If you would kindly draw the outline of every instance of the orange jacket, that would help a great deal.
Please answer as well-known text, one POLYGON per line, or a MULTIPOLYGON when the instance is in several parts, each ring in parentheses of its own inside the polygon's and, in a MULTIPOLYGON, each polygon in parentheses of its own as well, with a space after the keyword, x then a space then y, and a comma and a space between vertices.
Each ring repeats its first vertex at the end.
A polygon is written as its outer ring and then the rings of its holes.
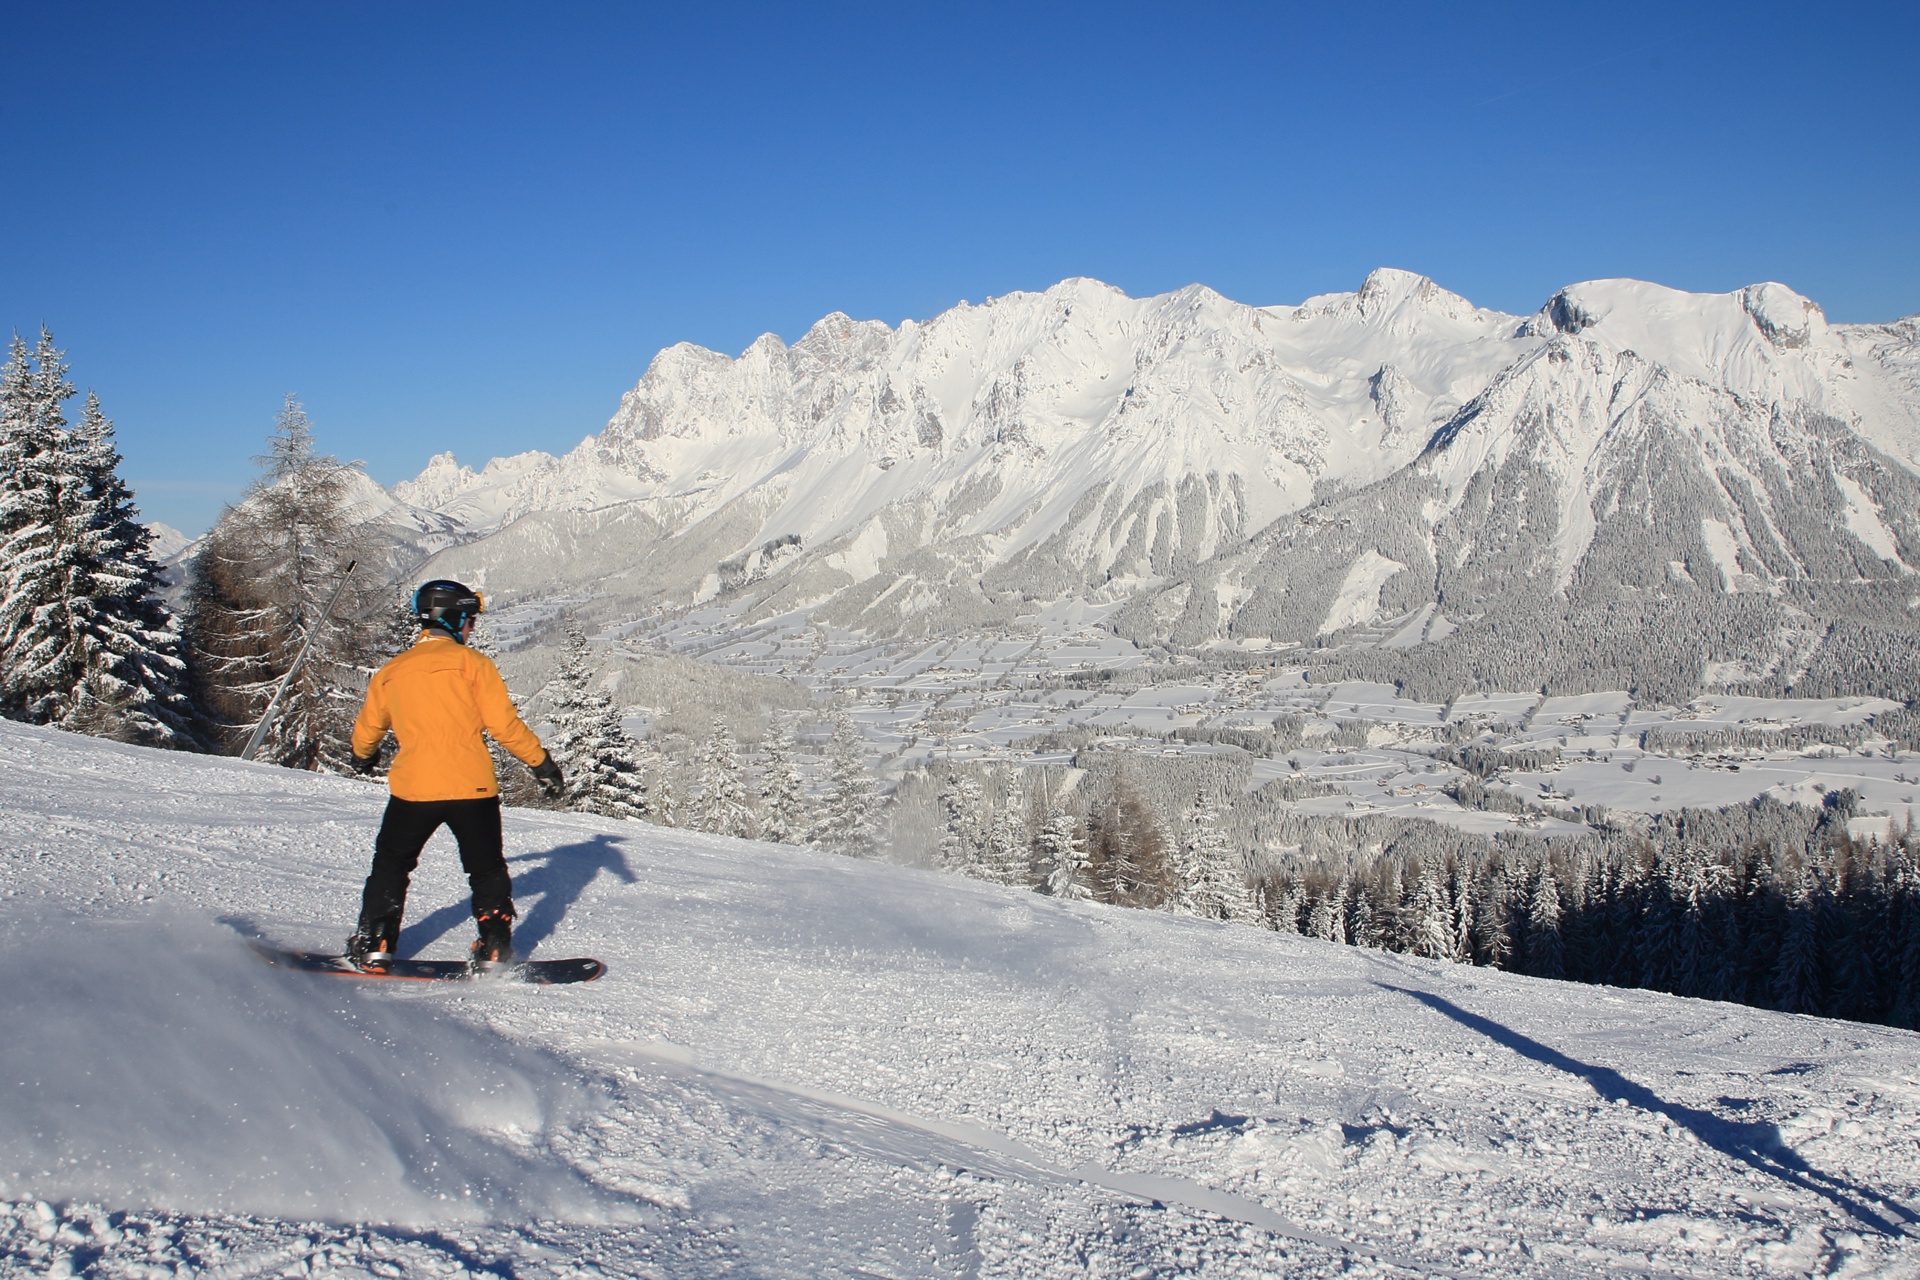
POLYGON ((351 738, 353 753, 363 758, 373 756, 390 728, 399 744, 388 778, 392 794, 399 799, 422 801, 480 798, 499 794, 493 763, 482 734, 483 730, 530 767, 539 765, 547 755, 538 737, 521 721, 498 669, 490 659, 445 635, 423 631, 413 646, 391 659, 372 677, 351 738))

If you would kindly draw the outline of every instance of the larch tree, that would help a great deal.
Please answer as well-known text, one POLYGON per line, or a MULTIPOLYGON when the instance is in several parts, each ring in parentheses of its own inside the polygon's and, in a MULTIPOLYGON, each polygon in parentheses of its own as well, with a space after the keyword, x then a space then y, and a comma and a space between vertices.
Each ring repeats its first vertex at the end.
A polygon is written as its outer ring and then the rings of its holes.
POLYGON ((191 562, 186 631, 198 702, 208 736, 229 752, 241 749, 310 636, 313 646, 287 689, 258 757, 293 768, 345 771, 350 753, 349 734, 367 678, 381 656, 386 596, 371 531, 353 509, 352 465, 316 452, 310 420, 291 393, 280 410, 258 476, 241 500, 225 510, 191 562), (358 562, 330 618, 322 615, 349 562, 358 562))
POLYGON ((1165 835, 1150 806, 1141 798, 1130 761, 1123 764, 1103 802, 1090 814, 1092 859, 1099 898, 1122 905, 1150 908, 1159 907, 1173 890, 1173 876, 1165 835))

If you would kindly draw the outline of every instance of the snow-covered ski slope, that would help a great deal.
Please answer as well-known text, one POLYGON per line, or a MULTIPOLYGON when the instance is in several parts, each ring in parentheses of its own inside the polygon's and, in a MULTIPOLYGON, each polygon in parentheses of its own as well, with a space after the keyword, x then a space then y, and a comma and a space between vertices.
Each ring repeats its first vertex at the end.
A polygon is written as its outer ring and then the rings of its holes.
MULTIPOLYGON (((363 988, 272 971, 246 955, 238 927, 298 945, 334 945, 348 928, 383 794, 360 782, 130 748, 0 722, 0 1028, 0 1274, 178 1276, 378 1275, 863 1277, 1257 1275, 1920 1275, 1920 1037, 1904 1032, 1427 963, 1236 927, 1047 899, 892 866, 583 817, 510 811, 507 829, 526 942, 540 955, 597 954, 611 971, 587 987, 363 988)), ((437 840, 418 875, 404 947, 427 955, 457 955, 470 932, 452 848, 437 840)))

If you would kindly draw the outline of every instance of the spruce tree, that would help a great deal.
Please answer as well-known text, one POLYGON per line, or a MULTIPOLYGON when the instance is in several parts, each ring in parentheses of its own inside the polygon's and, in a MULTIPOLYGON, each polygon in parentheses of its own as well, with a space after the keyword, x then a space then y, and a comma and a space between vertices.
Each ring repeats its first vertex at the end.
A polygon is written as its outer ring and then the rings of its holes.
POLYGON ((1892 959, 1894 990, 1889 1020, 1895 1025, 1920 1031, 1920 868, 1914 856, 1913 837, 1910 830, 1899 847, 1900 861, 1891 896, 1895 917, 1892 933, 1895 943, 1892 959))
POLYGON ((979 783, 967 770, 948 767, 941 777, 939 800, 943 825, 939 847, 939 855, 943 869, 961 874, 976 875, 982 865, 985 837, 982 820, 983 797, 979 783))
POLYGON ((1807 860, 1799 868, 1792 894, 1787 904, 1785 928, 1771 976, 1771 992, 1778 1008, 1786 1012, 1816 1014, 1824 1010, 1824 985, 1821 971, 1819 938, 1820 894, 1814 869, 1807 860))
POLYGON ((1052 896, 1070 900, 1090 900, 1093 896, 1088 856, 1081 823, 1069 809, 1063 806, 1053 806, 1035 837, 1035 861, 1041 870, 1045 891, 1052 896))
POLYGON ((1523 907, 1516 870, 1508 859, 1502 859, 1484 873, 1480 881, 1481 898, 1476 910, 1476 952, 1482 965, 1503 970, 1514 967, 1519 947, 1521 927, 1518 908, 1523 907))
POLYGON ((1527 926, 1527 971, 1538 977, 1558 979, 1564 977, 1564 954, 1562 942, 1562 917, 1559 887, 1552 867, 1542 859, 1528 909, 1527 926))
POLYGON ((611 817, 641 818, 649 815, 646 782, 637 763, 632 743, 609 696, 594 687, 588 638, 580 627, 569 620, 561 665, 554 678, 560 689, 554 701, 553 726, 549 749, 560 763, 568 780, 567 804, 570 809, 611 817))
POLYGON ((1372 900, 1364 883, 1355 887, 1348 912, 1348 925, 1351 944, 1358 947, 1370 948, 1378 945, 1378 936, 1374 926, 1372 900))
POLYGON ((61 405, 74 394, 62 356, 44 328, 32 354, 17 333, 13 336, 6 365, 0 369, 0 706, 11 717, 46 723, 64 714, 83 670, 69 638, 74 630, 69 585, 72 526, 85 479, 61 405))
POLYGON ((645 771, 645 779, 649 796, 650 818, 655 824, 671 828, 679 826, 673 763, 661 752, 651 752, 645 771))
POLYGON ((819 820, 810 832, 809 843, 831 851, 858 857, 870 857, 875 851, 878 800, 875 785, 866 767, 864 739, 844 712, 835 718, 833 735, 829 745, 829 783, 819 820))
POLYGON ((1674 871, 1671 856, 1663 855, 1655 860, 1649 877, 1639 887, 1643 905, 1633 945, 1640 966, 1635 984, 1648 989, 1674 991, 1680 944, 1680 909, 1674 884, 1674 871))
POLYGON ((763 748, 761 767, 761 791, 762 839, 791 845, 804 843, 809 823, 803 781, 794 758, 791 721, 780 717, 771 726, 763 748))
POLYGON ((343 771, 348 764, 350 730, 366 681, 381 654, 384 596, 371 532, 352 507, 351 465, 315 451, 310 420, 291 393, 280 410, 258 476, 241 501, 225 510, 191 563, 186 632, 198 703, 208 736, 226 750, 241 750, 310 635, 314 643, 280 704, 258 758, 295 768, 343 771), (329 620, 321 616, 349 561, 358 563, 329 620))
POLYGON ((1017 770, 1010 767, 1004 770, 1001 798, 991 817, 982 865, 981 879, 1011 887, 1031 887, 1030 847, 1026 835, 1024 813, 1017 770))
POLYGON ((1474 948, 1474 876, 1466 858, 1454 864, 1448 886, 1449 897, 1453 910, 1453 934, 1450 945, 1450 959, 1462 963, 1472 963, 1474 948))
POLYGON ((716 719, 702 755, 699 781, 701 788, 698 811, 700 829, 717 834, 752 839, 757 827, 742 778, 740 761, 732 733, 716 719))
MULTIPOLYGON (((1261 917, 1259 906, 1247 884, 1245 869, 1229 843, 1222 821, 1222 815, 1206 791, 1198 793, 1186 816, 1186 830, 1177 864, 1181 881, 1174 903, 1176 911, 1212 919, 1258 924, 1261 917)), ((1299 902, 1296 897, 1292 908, 1297 916, 1299 902)), ((1288 932, 1297 932, 1297 924, 1288 932)))
POLYGON ((131 493, 120 477, 113 427, 90 392, 78 428, 68 429, 61 406, 73 393, 62 354, 44 329, 31 358, 17 335, 0 379, 0 584, 0 708, 20 718, 123 740, 173 747, 196 747, 177 626, 159 595, 159 570, 151 554, 151 533, 139 522, 131 493))
POLYGON ((1439 868, 1416 863, 1414 899, 1412 906, 1413 933, 1410 948, 1413 954, 1432 959, 1452 959, 1455 933, 1444 873, 1439 868))

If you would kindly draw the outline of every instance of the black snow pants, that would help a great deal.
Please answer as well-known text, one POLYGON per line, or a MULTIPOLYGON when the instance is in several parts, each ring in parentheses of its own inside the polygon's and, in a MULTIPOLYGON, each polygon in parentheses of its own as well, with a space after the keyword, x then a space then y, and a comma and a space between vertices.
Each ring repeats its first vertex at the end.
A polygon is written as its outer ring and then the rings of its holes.
POLYGON ((453 832, 471 891, 474 916, 502 910, 512 916, 511 881, 504 857, 500 800, 494 796, 485 798, 424 801, 390 798, 376 840, 372 869, 363 891, 362 925, 388 918, 397 924, 403 915, 410 877, 429 838, 443 823, 453 832))

